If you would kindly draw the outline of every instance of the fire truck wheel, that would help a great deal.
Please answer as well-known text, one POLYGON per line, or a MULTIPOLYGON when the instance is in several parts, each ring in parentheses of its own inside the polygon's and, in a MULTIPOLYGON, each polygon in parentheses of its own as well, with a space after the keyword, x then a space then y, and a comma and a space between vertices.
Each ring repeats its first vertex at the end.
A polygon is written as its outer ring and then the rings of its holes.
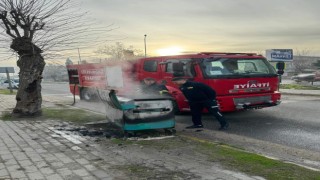
POLYGON ((91 101, 95 100, 96 97, 94 93, 88 88, 83 88, 81 91, 81 99, 85 100, 86 101, 91 101))

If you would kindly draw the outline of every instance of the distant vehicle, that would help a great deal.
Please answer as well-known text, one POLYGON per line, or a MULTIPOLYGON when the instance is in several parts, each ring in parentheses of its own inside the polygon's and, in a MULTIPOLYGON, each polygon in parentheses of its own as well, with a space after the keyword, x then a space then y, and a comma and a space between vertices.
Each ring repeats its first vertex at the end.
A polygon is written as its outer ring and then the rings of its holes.
POLYGON ((315 81, 320 81, 320 70, 316 72, 315 75, 315 81))
POLYGON ((299 74, 295 76, 292 76, 291 79, 297 82, 300 82, 305 81, 310 82, 312 83, 316 81, 320 81, 320 72, 315 72, 317 73, 309 73, 303 74, 299 74))
MULTIPOLYGON (((18 89, 19 87, 19 79, 14 79, 12 80, 11 81, 11 85, 13 89, 18 89)), ((5 87, 7 87, 9 89, 10 88, 9 85, 9 81, 7 80, 5 80, 2 85, 5 87)))

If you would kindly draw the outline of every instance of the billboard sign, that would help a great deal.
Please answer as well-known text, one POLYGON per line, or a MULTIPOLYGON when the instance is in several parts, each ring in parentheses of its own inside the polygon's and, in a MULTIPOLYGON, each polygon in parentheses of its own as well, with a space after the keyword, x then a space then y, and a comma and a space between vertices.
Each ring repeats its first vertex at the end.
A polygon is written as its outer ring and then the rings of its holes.
POLYGON ((269 61, 278 62, 289 62, 293 60, 293 50, 291 49, 269 49, 267 50, 266 51, 266 57, 269 61))

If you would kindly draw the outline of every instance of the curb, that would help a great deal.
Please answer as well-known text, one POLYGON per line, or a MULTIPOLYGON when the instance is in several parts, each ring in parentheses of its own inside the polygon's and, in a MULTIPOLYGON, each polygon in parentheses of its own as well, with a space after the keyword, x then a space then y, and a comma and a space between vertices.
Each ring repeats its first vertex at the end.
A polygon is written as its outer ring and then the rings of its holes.
POLYGON ((280 90, 281 95, 292 95, 303 96, 307 96, 320 97, 320 94, 312 94, 300 93, 296 93, 282 92, 280 90))

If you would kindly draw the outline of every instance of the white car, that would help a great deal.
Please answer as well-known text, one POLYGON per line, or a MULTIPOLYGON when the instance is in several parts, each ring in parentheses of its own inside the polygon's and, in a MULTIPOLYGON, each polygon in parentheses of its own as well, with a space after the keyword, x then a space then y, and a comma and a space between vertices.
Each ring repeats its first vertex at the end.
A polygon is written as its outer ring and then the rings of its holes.
MULTIPOLYGON (((11 81, 11 85, 13 89, 18 89, 19 87, 19 79, 14 79, 12 80, 11 81)), ((2 85, 3 86, 9 88, 7 89, 11 88, 9 86, 9 81, 7 80, 5 80, 2 85)))

